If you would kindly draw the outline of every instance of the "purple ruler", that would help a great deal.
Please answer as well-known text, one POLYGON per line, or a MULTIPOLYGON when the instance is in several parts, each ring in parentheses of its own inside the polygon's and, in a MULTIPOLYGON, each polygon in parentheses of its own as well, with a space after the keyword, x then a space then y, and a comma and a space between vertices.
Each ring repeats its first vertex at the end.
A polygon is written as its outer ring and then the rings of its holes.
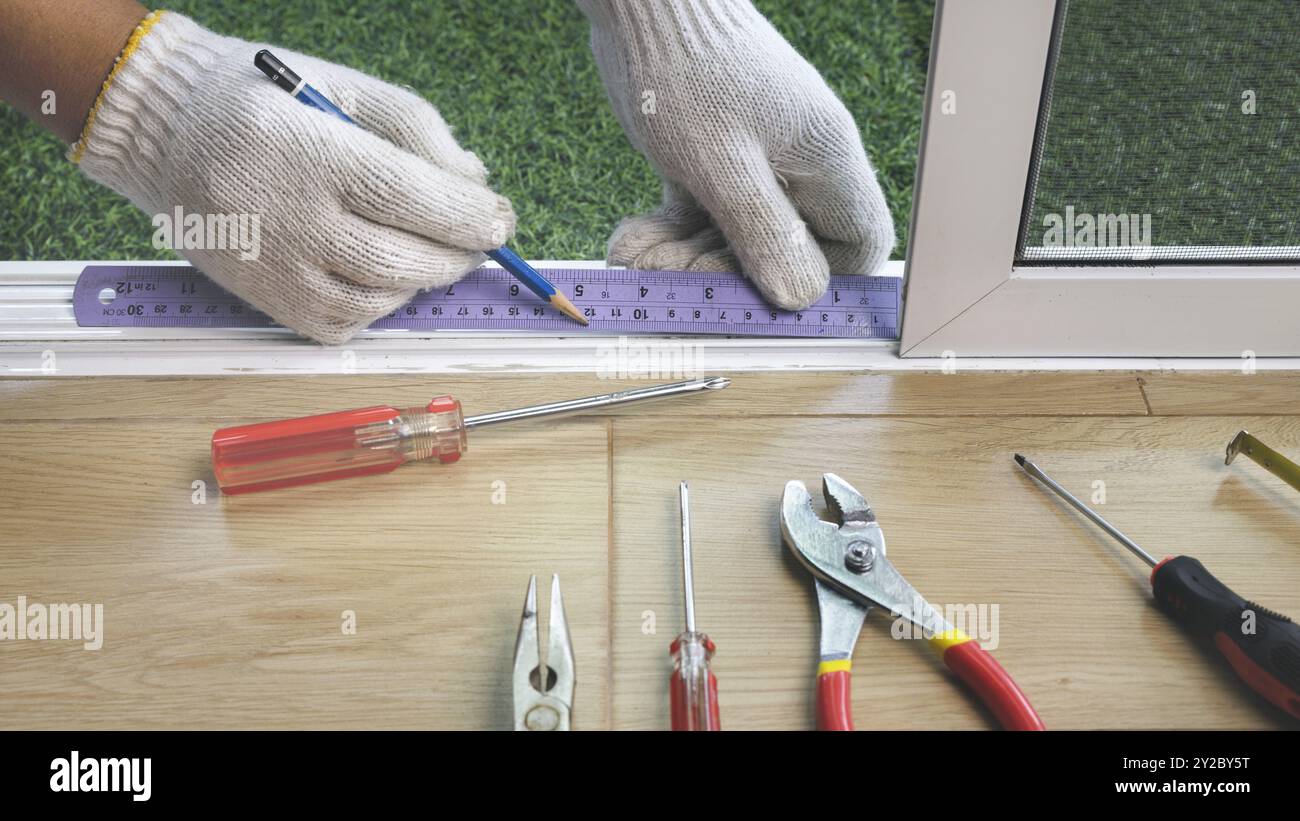
MULTIPOLYGON (((738 274, 648 271, 629 269, 552 269, 541 270, 589 318, 591 331, 625 333, 719 334, 795 337, 845 337, 897 339, 901 278, 833 276, 827 294, 808 309, 795 312, 771 309, 748 280, 738 274)), ((190 267, 146 265, 103 265, 86 267, 76 283, 73 299, 75 317, 80 327, 202 328, 275 327, 275 323, 190 267)), ((504 270, 483 267, 452 286, 420 293, 413 301, 370 326, 375 329, 442 330, 538 330, 573 334, 587 331, 539 299, 504 270)))

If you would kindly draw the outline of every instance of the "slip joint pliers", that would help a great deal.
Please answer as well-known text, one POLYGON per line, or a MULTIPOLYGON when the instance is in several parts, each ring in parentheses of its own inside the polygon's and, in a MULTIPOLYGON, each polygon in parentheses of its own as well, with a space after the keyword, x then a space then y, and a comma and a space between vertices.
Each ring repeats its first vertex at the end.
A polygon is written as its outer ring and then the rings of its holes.
POLYGON ((817 691, 818 729, 852 730, 850 671, 854 647, 868 612, 874 605, 916 626, 941 655, 946 665, 982 699, 1005 729, 1041 730, 1045 727, 1021 690, 992 656, 962 631, 956 629, 910 585, 887 558, 883 532, 867 502, 855 488, 833 473, 823 474, 823 495, 836 522, 823 521, 813 510, 811 496, 800 480, 786 483, 780 517, 784 541, 799 561, 814 575, 821 627, 817 691))

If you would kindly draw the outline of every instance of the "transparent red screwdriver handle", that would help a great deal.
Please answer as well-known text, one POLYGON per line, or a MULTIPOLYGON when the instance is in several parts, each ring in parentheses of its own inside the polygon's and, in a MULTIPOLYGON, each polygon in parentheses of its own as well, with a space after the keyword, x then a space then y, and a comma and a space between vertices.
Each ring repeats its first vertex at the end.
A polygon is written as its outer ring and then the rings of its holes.
POLYGON ((212 440, 212 459, 215 476, 224 494, 252 492, 387 472, 407 462, 436 458, 445 463, 456 462, 467 447, 466 431, 460 403, 451 396, 435 397, 427 406, 400 410, 387 405, 228 428, 215 431, 212 440))

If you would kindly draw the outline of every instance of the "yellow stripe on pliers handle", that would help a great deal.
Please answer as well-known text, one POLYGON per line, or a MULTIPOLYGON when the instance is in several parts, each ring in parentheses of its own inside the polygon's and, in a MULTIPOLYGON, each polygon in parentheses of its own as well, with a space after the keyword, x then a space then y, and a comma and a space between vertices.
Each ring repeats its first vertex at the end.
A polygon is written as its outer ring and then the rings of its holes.
POLYGON ((847 672, 851 670, 852 663, 850 659, 838 659, 820 661, 816 675, 820 676, 834 672, 838 672, 842 671, 847 672))
MULTIPOLYGON (((934 635, 928 639, 929 645, 941 655, 950 648, 973 640, 972 638, 959 629, 952 629, 934 635)), ((817 670, 818 676, 841 671, 849 672, 853 663, 848 659, 821 660, 817 670)))
POLYGON ((949 648, 963 644, 972 640, 972 638, 960 630, 952 629, 941 633, 937 633, 928 639, 928 644, 942 656, 949 648))

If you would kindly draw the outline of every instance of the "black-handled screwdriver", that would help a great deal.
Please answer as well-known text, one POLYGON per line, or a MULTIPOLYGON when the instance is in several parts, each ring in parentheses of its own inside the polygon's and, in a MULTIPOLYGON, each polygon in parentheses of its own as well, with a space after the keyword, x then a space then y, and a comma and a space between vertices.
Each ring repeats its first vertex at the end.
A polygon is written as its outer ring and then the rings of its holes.
POLYGON ((1033 463, 1016 453, 1015 460, 1027 473, 1059 496, 1153 568, 1150 579, 1157 606, 1196 637, 1210 640, 1244 683, 1261 696, 1294 717, 1300 718, 1300 627, 1285 616, 1257 605, 1238 595, 1212 575, 1198 560, 1189 556, 1164 557, 1160 562, 1052 479, 1033 463))

